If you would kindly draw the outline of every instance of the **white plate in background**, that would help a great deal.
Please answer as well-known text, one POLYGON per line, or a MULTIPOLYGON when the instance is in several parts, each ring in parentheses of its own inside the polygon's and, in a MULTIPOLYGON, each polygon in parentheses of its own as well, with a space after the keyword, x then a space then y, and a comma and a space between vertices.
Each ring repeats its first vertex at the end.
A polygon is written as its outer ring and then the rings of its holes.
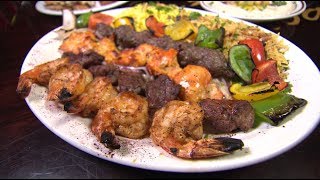
MULTIPOLYGON (((95 1, 96 3, 94 4, 96 5, 91 8, 86 9, 82 10, 75 10, 72 12, 76 15, 77 15, 89 12, 91 11, 94 12, 110 9, 116 7, 117 7, 128 2, 129 1, 115 1, 109 4, 103 5, 101 5, 99 1, 95 1)), ((62 10, 55 10, 47 9, 45 6, 45 2, 43 1, 38 1, 35 6, 38 11, 45 14, 51 15, 62 16, 62 10)))
POLYGON ((269 7, 263 10, 258 10, 248 11, 236 6, 226 4, 221 1, 201 1, 200 4, 203 9, 219 14, 223 14, 224 15, 241 19, 254 22, 271 21, 286 19, 296 16, 304 12, 306 8, 306 3, 303 1, 286 1, 288 5, 282 6, 267 6, 269 7), (277 13, 281 13, 282 14, 277 14, 277 13))

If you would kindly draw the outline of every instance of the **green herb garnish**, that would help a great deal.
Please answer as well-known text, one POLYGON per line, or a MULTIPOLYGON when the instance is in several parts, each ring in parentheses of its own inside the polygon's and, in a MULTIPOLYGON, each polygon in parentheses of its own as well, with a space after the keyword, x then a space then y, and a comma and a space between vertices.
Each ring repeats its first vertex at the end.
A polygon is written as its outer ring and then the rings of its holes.
POLYGON ((285 5, 288 3, 285 1, 272 1, 272 5, 276 6, 280 6, 285 5))
POLYGON ((191 12, 189 16, 190 20, 195 20, 199 18, 201 16, 203 16, 198 12, 191 12))

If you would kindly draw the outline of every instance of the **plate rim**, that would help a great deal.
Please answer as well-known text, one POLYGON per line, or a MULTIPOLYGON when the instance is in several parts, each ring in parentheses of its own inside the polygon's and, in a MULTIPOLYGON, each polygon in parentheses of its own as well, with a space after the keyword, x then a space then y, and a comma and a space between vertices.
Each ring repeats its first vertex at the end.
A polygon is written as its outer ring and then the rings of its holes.
MULTIPOLYGON (((75 10, 72 12, 76 15, 80 15, 91 11, 94 12, 102 11, 116 7, 124 4, 130 1, 116 1, 111 4, 103 5, 98 4, 100 5, 99 6, 95 5, 97 6, 88 9, 80 10, 75 10)), ((52 10, 45 8, 44 3, 44 1, 37 1, 35 5, 36 10, 41 13, 49 15, 60 16, 64 15, 63 14, 61 9, 61 11, 56 10, 52 10)), ((95 1, 96 3, 99 1, 95 1)))
POLYGON ((304 1, 295 1, 296 3, 300 3, 300 7, 298 4, 296 9, 288 15, 281 16, 277 17, 269 18, 257 18, 251 17, 253 18, 240 16, 231 15, 227 13, 223 13, 218 11, 216 11, 209 7, 206 3, 210 2, 212 1, 200 1, 200 5, 204 10, 212 12, 217 14, 222 15, 222 14, 227 16, 236 18, 248 21, 255 22, 260 22, 275 21, 279 20, 288 19, 301 14, 302 13, 306 10, 306 2, 304 1))
MULTIPOLYGON (((121 159, 115 159, 107 157, 103 157, 98 155, 88 148, 81 147, 82 145, 71 139, 69 139, 49 125, 45 120, 42 120, 41 116, 37 110, 30 105, 28 98, 24 99, 31 110, 35 115, 48 129, 66 142, 80 150, 99 158, 115 163, 137 168, 149 170, 153 170, 169 172, 182 172, 186 173, 203 172, 213 172, 217 171, 230 170, 253 165, 263 162, 279 155, 291 149, 301 142, 307 137, 311 134, 318 125, 320 121, 319 116, 318 117, 317 123, 313 124, 311 128, 307 132, 293 143, 281 150, 271 154, 268 156, 262 156, 258 159, 254 159, 245 163, 233 165, 228 165, 227 167, 223 166, 219 168, 214 168, 196 169, 198 168, 192 169, 185 169, 181 168, 171 169, 159 169, 158 165, 142 164, 134 163, 121 159)), ((32 51, 39 42, 40 41, 51 33, 55 30, 61 28, 61 26, 52 30, 40 38, 33 46, 29 51, 23 62, 20 73, 20 75, 23 71, 25 65, 26 67, 26 60, 31 58, 32 51)), ((281 36, 278 36, 288 42, 293 46, 301 51, 305 56, 310 63, 312 63, 312 67, 317 67, 307 54, 294 44, 292 42, 281 36)), ((231 17, 226 16, 226 17, 221 16, 221 17, 237 22, 243 22, 248 25, 258 26, 253 23, 243 20, 231 17)), ((202 10, 195 9, 191 8, 186 8, 187 10, 196 11, 204 14, 215 15, 214 13, 202 10)), ((112 11, 122 11, 129 8, 119 8, 115 9, 109 10, 102 12, 105 13, 112 13, 112 11)), ((271 31, 260 26, 257 27, 261 29, 266 32, 276 34, 271 31)), ((318 68, 318 75, 320 78, 320 73, 318 68)), ((214 161, 214 159, 211 160, 214 161)))

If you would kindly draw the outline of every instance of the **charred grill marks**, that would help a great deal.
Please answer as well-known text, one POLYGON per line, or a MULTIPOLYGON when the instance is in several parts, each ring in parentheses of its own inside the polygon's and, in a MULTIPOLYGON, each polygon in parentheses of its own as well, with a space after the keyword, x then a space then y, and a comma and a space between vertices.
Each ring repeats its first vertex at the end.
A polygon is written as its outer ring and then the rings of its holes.
POLYGON ((118 149, 120 148, 120 144, 117 142, 115 137, 112 133, 105 131, 101 134, 101 143, 103 143, 109 148, 114 149, 118 149))
POLYGON ((72 95, 68 90, 67 88, 62 88, 60 92, 58 97, 60 101, 64 101, 70 98, 71 96, 72 98, 72 95))
POLYGON ((233 138, 221 137, 220 138, 216 138, 216 140, 218 140, 223 146, 222 151, 226 152, 230 152, 235 150, 242 149, 243 145, 244 147, 244 142, 243 144, 242 140, 233 138))

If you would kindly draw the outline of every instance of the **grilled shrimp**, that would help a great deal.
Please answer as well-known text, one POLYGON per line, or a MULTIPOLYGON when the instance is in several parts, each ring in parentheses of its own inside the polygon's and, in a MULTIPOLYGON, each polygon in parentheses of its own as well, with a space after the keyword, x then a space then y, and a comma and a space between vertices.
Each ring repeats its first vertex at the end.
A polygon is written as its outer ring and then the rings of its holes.
POLYGON ((52 75, 49 81, 48 90, 48 95, 47 99, 49 100, 63 102, 70 101, 78 96, 84 91, 86 86, 92 81, 93 77, 91 73, 87 70, 83 69, 81 65, 79 64, 67 64, 58 68, 56 72, 52 75))
POLYGON ((106 104, 115 97, 116 97, 118 93, 117 91, 112 85, 111 79, 110 79, 106 77, 99 76, 101 77, 95 77, 92 82, 90 82, 83 93, 78 98, 71 102, 68 102, 64 104, 64 110, 65 110, 69 113, 80 113, 81 111, 82 116, 87 117, 91 117, 95 115, 102 106, 106 104))
POLYGON ((177 73, 181 71, 181 69, 177 60, 177 51, 174 49, 165 50, 154 46, 154 50, 152 52, 148 53, 147 60, 147 64, 146 66, 148 70, 149 71, 154 75, 158 75, 162 74, 167 75, 169 78, 173 78, 177 73))
POLYGON ((147 134, 150 124, 148 120, 148 105, 147 100, 143 97, 136 94, 132 92, 125 92, 121 93, 105 106, 99 110, 97 114, 93 120, 91 125, 91 129, 100 142, 105 143, 106 146, 112 149, 116 149, 120 148, 120 146, 115 138, 115 134, 129 138, 134 139, 142 138, 143 136, 147 134))
POLYGON ((201 66, 193 65, 188 65, 184 68, 178 73, 173 77, 174 82, 181 85, 183 87, 181 92, 180 93, 180 98, 184 100, 196 102, 198 102, 203 99, 208 98, 217 99, 221 99, 223 98, 223 94, 212 80, 210 72, 205 68, 201 66))
POLYGON ((75 54, 79 54, 79 53, 94 49, 94 48, 96 45, 97 40, 95 37, 94 33, 90 31, 80 32, 75 32, 77 31, 73 32, 72 32, 68 38, 64 40, 62 44, 59 49, 63 51, 64 52, 71 52, 75 54))
POLYGON ((19 95, 24 98, 28 96, 30 92, 32 84, 38 84, 42 86, 48 86, 49 81, 51 77, 56 71, 59 67, 68 63, 70 59, 66 58, 60 58, 53 61, 52 61, 36 66, 32 69, 22 74, 19 78, 19 80, 18 85, 16 90, 19 95))
POLYGON ((190 159, 207 158, 219 156, 228 154, 228 152, 242 148, 243 144, 241 140, 229 138, 202 139, 203 133, 203 127, 202 122, 204 117, 204 113, 202 109, 196 102, 179 101, 175 100, 169 102, 162 108, 155 113, 150 131, 150 136, 153 142, 169 153, 182 158, 190 159))

